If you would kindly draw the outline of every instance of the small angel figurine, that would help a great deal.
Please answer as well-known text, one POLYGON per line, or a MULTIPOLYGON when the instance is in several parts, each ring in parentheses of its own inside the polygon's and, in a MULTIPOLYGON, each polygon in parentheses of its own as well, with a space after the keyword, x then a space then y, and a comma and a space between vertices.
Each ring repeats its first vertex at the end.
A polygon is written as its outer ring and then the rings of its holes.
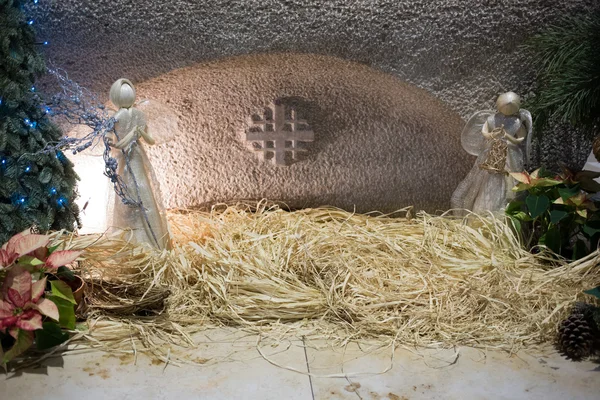
POLYGON ((118 109, 114 117, 116 121, 115 125, 116 143, 111 145, 115 150, 114 155, 118 163, 118 173, 127 187, 127 196, 142 204, 142 208, 124 204, 119 196, 115 200, 112 225, 121 228, 131 228, 133 232, 133 239, 139 243, 146 243, 158 249, 167 249, 171 247, 171 242, 165 213, 155 176, 143 146, 138 139, 143 139, 147 145, 156 144, 153 135, 148 131, 144 113, 133 106, 136 96, 136 92, 132 83, 126 79, 119 79, 112 85, 109 96, 111 101, 118 109))
POLYGON ((531 144, 532 128, 532 117, 528 110, 520 109, 520 97, 511 91, 499 96, 496 103, 498 112, 488 111, 479 111, 470 118, 461 135, 461 142, 464 149, 470 154, 478 157, 473 167, 467 176, 458 186, 451 198, 452 209, 467 209, 474 212, 491 211, 499 211, 503 209, 513 196, 514 179, 508 174, 512 172, 522 172, 529 161, 531 144))

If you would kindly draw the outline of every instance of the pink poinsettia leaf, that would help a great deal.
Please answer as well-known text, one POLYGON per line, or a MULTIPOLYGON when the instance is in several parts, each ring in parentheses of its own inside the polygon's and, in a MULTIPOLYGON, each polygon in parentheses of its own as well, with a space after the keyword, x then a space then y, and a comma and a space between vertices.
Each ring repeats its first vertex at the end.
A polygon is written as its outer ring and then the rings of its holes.
POLYGON ((22 236, 14 245, 14 249, 16 253, 20 255, 24 255, 32 252, 42 247, 46 247, 50 240, 50 237, 45 235, 38 235, 32 234, 22 236))
POLYGON ((33 304, 31 307, 38 311, 43 315, 48 317, 56 321, 60 320, 59 319, 59 312, 58 308, 55 303, 48 299, 44 298, 36 304, 33 304))
POLYGON ((64 266, 74 261, 81 255, 81 251, 64 250, 62 251, 55 251, 47 258, 46 263, 46 267, 55 269, 59 267, 64 266))
POLYGON ((18 256, 19 255, 9 253, 8 251, 4 249, 0 249, 0 267, 7 267, 13 264, 13 263, 18 256))
POLYGON ((29 331, 33 331, 38 329, 42 329, 42 315, 37 311, 35 312, 27 313, 27 315, 18 319, 16 326, 21 329, 29 331))
POLYGON ((31 300, 33 303, 37 303, 38 301, 44 293, 46 285, 47 278, 45 276, 44 278, 32 284, 31 300))
POLYGON ((4 318, 12 316, 14 311, 14 306, 8 302, 1 300, 0 301, 0 318, 4 318))
POLYGON ((531 182, 531 177, 525 172, 522 172, 518 173, 510 173, 510 174, 513 178, 519 182, 526 184, 530 184, 531 182))
POLYGON ((18 233, 9 239, 9 241, 2 246, 2 249, 4 249, 10 253, 15 253, 15 248, 16 242, 18 242, 24 235, 24 233, 18 233))
POLYGON ((31 274, 24 269, 19 267, 13 267, 6 276, 3 289, 5 294, 4 298, 12 303, 16 307, 22 307, 31 300, 32 280, 31 274))

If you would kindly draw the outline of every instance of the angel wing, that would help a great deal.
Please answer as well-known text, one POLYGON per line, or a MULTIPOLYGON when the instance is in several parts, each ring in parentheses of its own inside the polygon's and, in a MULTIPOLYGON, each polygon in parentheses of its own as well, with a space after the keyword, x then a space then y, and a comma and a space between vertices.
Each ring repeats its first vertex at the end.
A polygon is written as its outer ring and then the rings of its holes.
POLYGON ((483 111, 479 111, 472 115, 463 130, 461 136, 461 143, 466 152, 475 156, 479 156, 481 152, 485 147, 486 143, 486 138, 483 136, 482 131, 483 126, 490 115, 494 115, 496 113, 491 110, 485 110, 483 111))
POLYGON ((179 135, 178 124, 178 116, 174 109, 165 104, 155 100, 142 100, 136 104, 136 108, 144 113, 146 117, 146 123, 148 131, 155 141, 156 146, 175 139, 175 137, 179 135))
POLYGON ((519 114, 521 120, 525 126, 527 130, 527 137, 525 141, 525 162, 527 166, 531 166, 531 148, 532 136, 533 136, 532 132, 533 126, 531 113, 527 110, 523 109, 520 109, 519 114))

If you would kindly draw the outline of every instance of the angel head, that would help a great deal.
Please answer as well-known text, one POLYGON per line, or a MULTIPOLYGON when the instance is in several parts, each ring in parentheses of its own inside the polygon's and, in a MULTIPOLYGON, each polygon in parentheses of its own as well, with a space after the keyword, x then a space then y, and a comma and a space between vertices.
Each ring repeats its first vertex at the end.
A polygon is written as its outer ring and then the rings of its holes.
POLYGON ((129 108, 133 106, 135 100, 136 94, 135 88, 132 83, 132 82, 127 79, 120 79, 113 83, 110 90, 109 97, 112 103, 118 108, 129 108))
POLYGON ((508 116, 513 115, 519 112, 520 108, 520 102, 521 104, 520 96, 513 92, 507 92, 500 95, 497 100, 496 105, 499 112, 503 114, 508 116))

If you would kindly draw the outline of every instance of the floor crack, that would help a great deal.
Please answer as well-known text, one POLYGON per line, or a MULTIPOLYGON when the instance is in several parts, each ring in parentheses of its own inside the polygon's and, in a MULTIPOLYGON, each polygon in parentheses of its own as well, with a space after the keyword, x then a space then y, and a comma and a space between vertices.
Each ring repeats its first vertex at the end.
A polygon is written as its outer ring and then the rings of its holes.
POLYGON ((311 392, 312 398, 312 400, 315 400, 314 387, 313 389, 312 377, 311 375, 309 362, 308 358, 306 344, 305 339, 306 338, 302 337, 303 346, 304 348, 304 352, 306 363, 311 392))

